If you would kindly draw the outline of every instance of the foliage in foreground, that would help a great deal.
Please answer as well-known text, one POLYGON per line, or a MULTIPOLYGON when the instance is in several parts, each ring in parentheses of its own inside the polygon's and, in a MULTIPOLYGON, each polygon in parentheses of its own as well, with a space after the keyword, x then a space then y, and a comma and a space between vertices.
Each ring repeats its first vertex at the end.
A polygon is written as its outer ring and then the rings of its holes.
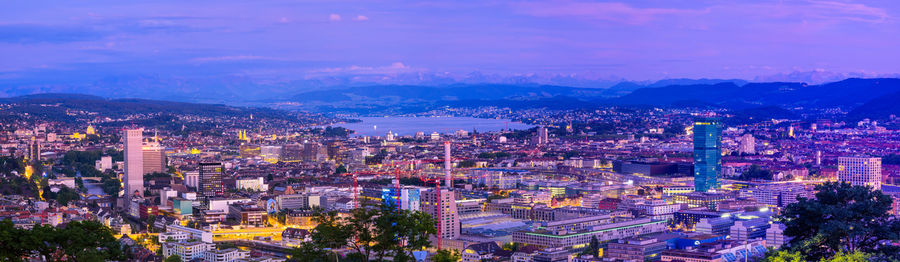
MULTIPOLYGON (((814 199, 799 198, 797 203, 790 204, 784 209, 778 219, 785 224, 784 235, 792 238, 784 252, 793 252, 801 256, 804 261, 854 261, 864 256, 870 256, 874 259, 889 260, 900 260, 900 247, 891 245, 890 242, 900 240, 900 221, 890 215, 892 199, 879 191, 870 188, 842 183, 829 182, 815 187, 817 192, 814 199)), ((794 260, 777 260, 781 261, 796 261, 794 260)), ((783 252, 778 252, 780 257, 783 252)))
POLYGON ((347 248, 353 251, 344 259, 350 261, 366 261, 375 260, 380 261, 389 256, 395 261, 414 261, 412 251, 421 250, 431 246, 429 237, 436 233, 435 220, 429 215, 423 212, 403 210, 399 211, 390 204, 383 207, 373 209, 361 208, 353 210, 348 217, 341 217, 335 212, 326 212, 316 211, 313 220, 318 223, 311 233, 311 241, 296 249, 292 253, 291 261, 334 261, 337 254, 331 251, 343 248, 347 248))
POLYGON ((50 261, 60 261, 64 260, 77 261, 96 261, 121 260, 125 258, 125 253, 109 228, 95 221, 71 222, 62 227, 55 227, 48 225, 38 225, 30 230, 16 228, 10 220, 2 220, 0 225, 0 245, 0 261, 22 261, 23 257, 36 253, 50 261))

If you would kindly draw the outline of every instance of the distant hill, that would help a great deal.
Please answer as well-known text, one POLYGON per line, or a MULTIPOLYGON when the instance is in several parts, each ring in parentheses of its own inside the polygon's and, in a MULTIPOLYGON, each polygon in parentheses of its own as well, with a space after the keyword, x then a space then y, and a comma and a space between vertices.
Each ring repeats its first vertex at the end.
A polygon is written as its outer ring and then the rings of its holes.
POLYGON ((725 120, 731 123, 750 123, 763 121, 767 121, 773 119, 789 119, 793 120, 800 119, 800 116, 788 110, 775 106, 763 106, 765 107, 750 108, 748 109, 736 110, 731 113, 735 116, 725 120))
POLYGON ((698 85, 702 84, 711 85, 723 83, 732 83, 739 86, 742 86, 748 83, 748 81, 739 79, 708 79, 704 78, 698 79, 674 78, 676 79, 665 79, 657 81, 647 86, 648 87, 660 87, 678 85, 698 85))
POLYGON ((455 85, 437 87, 429 86, 391 85, 366 86, 304 92, 293 97, 294 101, 309 103, 373 103, 377 104, 392 103, 429 102, 473 100, 527 99, 537 99, 561 96, 578 97, 601 97, 604 89, 570 87, 562 86, 540 85, 470 84, 459 84, 455 85))
POLYGON ((177 114, 207 116, 225 116, 248 117, 252 114, 256 117, 263 118, 296 119, 285 112, 273 109, 263 108, 236 107, 217 104, 204 104, 166 101, 139 99, 108 99, 96 96, 77 94, 62 94, 52 93, 21 96, 0 99, 0 104, 7 104, 11 108, 1 111, 0 113, 8 116, 26 112, 31 116, 44 118, 48 120, 69 121, 78 118, 79 114, 72 116, 71 112, 87 112, 98 113, 103 116, 110 117, 115 117, 133 114, 177 114))
POLYGON ((900 79, 889 78, 871 79, 860 79, 854 78, 841 81, 819 85, 808 85, 804 83, 783 83, 779 82, 765 83, 750 83, 740 86, 730 82, 714 84, 686 85, 678 85, 653 88, 642 88, 619 98, 610 100, 611 103, 626 105, 670 105, 678 101, 698 101, 728 107, 732 105, 749 104, 763 106, 769 105, 788 106, 831 107, 855 107, 877 97, 895 92, 900 92, 900 79))
POLYGON ((849 119, 858 120, 866 118, 879 120, 888 119, 891 115, 900 116, 900 92, 896 92, 894 93, 886 94, 871 100, 849 112, 847 116, 849 119))

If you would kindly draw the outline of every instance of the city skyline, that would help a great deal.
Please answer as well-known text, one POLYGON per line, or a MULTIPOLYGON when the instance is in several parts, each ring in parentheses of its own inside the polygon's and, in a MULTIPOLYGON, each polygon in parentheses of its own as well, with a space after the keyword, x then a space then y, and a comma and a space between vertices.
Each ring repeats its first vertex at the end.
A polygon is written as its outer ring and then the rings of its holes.
POLYGON ((900 3, 870 0, 656 1, 652 0, 450 1, 269 0, 253 1, 95 1, 69 2, 9 2, 0 14, 0 155, 0 261, 305 262, 349 261, 496 262, 663 262, 808 261, 831 262, 900 261, 900 63, 900 3))

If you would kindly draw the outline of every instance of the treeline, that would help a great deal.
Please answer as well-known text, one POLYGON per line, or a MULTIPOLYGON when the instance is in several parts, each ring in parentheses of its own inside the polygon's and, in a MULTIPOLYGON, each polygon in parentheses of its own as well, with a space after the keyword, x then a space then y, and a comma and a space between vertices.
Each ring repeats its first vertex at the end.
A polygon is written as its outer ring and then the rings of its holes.
POLYGON ((815 186, 815 198, 798 198, 798 202, 787 205, 775 220, 785 225, 784 235, 791 240, 779 249, 768 254, 765 261, 791 261, 831 261, 900 261, 900 247, 893 244, 900 240, 900 220, 892 215, 892 198, 878 190, 861 186, 853 186, 847 183, 828 182, 815 186))
POLYGON ((10 220, 1 220, 0 226, 0 261, 23 261, 27 256, 38 255, 45 261, 96 261, 127 260, 127 254, 112 233, 111 229, 95 221, 76 221, 70 222, 60 227, 55 227, 48 225, 37 225, 31 230, 16 228, 10 220))
MULTIPOLYGON (((436 233, 436 221, 429 215, 420 211, 397 210, 396 206, 387 205, 379 208, 360 208, 352 210, 348 217, 341 217, 335 212, 324 212, 316 210, 313 220, 318 224, 312 231, 311 240, 293 251, 290 261, 311 261, 324 262, 338 260, 338 254, 333 251, 346 248, 352 251, 341 260, 346 261, 384 261, 389 256, 395 261, 415 261, 411 252, 431 247, 430 237, 436 233)), ((446 257, 454 254, 445 251, 436 257, 432 257, 430 261, 448 261, 446 257)))

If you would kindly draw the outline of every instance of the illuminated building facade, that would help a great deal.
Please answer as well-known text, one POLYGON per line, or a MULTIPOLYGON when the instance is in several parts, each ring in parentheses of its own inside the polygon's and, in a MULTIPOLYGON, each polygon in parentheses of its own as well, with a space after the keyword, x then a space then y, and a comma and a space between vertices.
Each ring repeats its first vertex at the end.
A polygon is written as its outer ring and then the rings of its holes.
POLYGON ((224 169, 221 163, 199 163, 199 192, 204 198, 219 197, 224 196, 224 189, 222 180, 224 169))
POLYGON ((721 124, 717 118, 703 118, 694 122, 693 129, 694 169, 694 178, 695 190, 699 192, 706 192, 710 190, 715 190, 718 186, 717 178, 721 167, 721 154, 720 150, 721 144, 721 124))
POLYGON ((143 177, 144 173, 143 164, 143 152, 142 137, 143 129, 125 129, 123 134, 124 140, 124 156, 125 164, 124 185, 126 200, 130 201, 134 195, 142 196, 144 191, 143 184, 143 177))
POLYGON ((454 239, 460 236, 461 226, 457 210, 457 206, 455 202, 454 191, 442 190, 439 196, 435 190, 427 190, 422 192, 421 193, 421 198, 420 207, 422 211, 436 218, 438 227, 440 228, 440 237, 446 239, 454 239), (438 196, 440 199, 440 208, 438 205, 438 196))
MULTIPOLYGON (((400 209, 407 210, 416 211, 420 210, 421 201, 420 192, 419 188, 409 187, 405 187, 400 189, 400 209)), ((397 202, 397 196, 396 191, 398 190, 394 187, 386 187, 382 189, 381 199, 383 205, 396 206, 397 202)))
POLYGON ((837 176, 840 181, 849 183, 855 186, 865 186, 870 187, 876 190, 881 190, 882 178, 881 158, 873 157, 838 157, 838 167, 837 176))

